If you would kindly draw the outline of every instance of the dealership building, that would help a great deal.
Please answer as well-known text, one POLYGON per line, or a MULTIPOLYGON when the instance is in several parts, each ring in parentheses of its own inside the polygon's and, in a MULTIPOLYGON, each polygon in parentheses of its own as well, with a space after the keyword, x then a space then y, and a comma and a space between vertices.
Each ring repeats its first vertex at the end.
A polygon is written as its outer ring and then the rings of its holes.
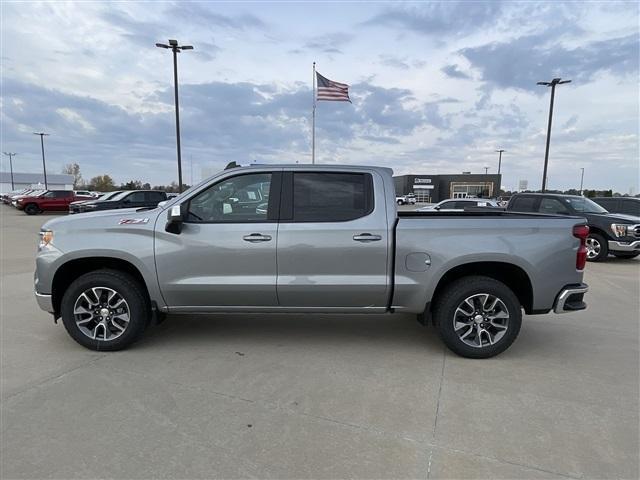
MULTIPOLYGON (((13 190, 18 190, 28 188, 44 188, 44 174, 40 173, 0 172, 0 193, 7 193, 13 190)), ((74 175, 60 174, 51 174, 47 173, 47 184, 49 189, 54 190, 73 190, 74 175)))
POLYGON ((414 174, 395 176, 394 181, 397 195, 414 194, 419 203, 436 203, 451 198, 464 198, 468 197, 491 198, 498 196, 501 184, 501 174, 479 174, 463 173, 461 174, 431 175, 422 175, 414 174))

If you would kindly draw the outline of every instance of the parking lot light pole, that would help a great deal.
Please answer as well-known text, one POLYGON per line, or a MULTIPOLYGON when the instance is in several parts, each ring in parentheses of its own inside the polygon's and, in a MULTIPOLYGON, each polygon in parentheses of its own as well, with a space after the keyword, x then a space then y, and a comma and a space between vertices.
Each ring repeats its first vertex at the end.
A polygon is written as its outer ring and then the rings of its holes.
POLYGON ((10 164, 10 172, 11 182, 11 186, 12 192, 15 188, 14 185, 14 181, 12 165, 12 157, 18 154, 11 152, 2 152, 6 155, 9 156, 10 164))
POLYGON ((193 46, 187 45, 179 46, 177 40, 173 40, 169 39, 168 44, 156 43, 156 47, 167 49, 171 49, 173 53, 174 81, 175 117, 176 115, 176 141, 177 149, 178 171, 178 178, 179 192, 181 193, 183 190, 182 174, 181 155, 180 130, 179 117, 178 77, 177 74, 177 53, 183 50, 193 50, 193 46))
POLYGON ((554 103, 555 89, 556 85, 564 84, 572 82, 569 80, 563 80, 560 78, 555 78, 550 82, 537 82, 537 85, 541 85, 551 87, 551 93, 548 124, 546 143, 545 157, 543 174, 542 185, 542 193, 546 192, 548 160, 550 141, 553 110, 554 103))
POLYGON ((501 172, 501 163, 502 153, 506 151, 507 150, 501 149, 495 151, 498 153, 499 153, 499 160, 498 169, 497 173, 500 174, 501 172))
POLYGON ((44 147, 43 137, 45 136, 49 136, 49 134, 42 132, 34 132, 34 135, 39 135, 41 140, 41 147, 43 166, 45 190, 48 190, 48 186, 46 170, 44 147))
POLYGON ((580 190, 580 194, 582 197, 583 193, 583 188, 584 172, 585 168, 583 166, 581 169, 581 173, 580 190))

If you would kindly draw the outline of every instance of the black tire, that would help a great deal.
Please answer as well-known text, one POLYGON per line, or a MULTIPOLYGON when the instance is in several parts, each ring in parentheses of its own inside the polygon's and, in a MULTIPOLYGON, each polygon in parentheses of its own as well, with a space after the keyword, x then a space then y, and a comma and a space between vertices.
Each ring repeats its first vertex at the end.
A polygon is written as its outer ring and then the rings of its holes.
POLYGON ((587 259, 588 261, 597 262, 604 260, 607 258, 609 252, 608 249, 608 242, 601 234, 597 233, 589 233, 587 240, 587 249, 588 247, 587 259))
POLYGON ((400 205, 404 205, 404 202, 401 200, 397 200, 397 204, 400 205))
MULTIPOLYGON (((468 276, 457 280, 445 287, 435 300, 433 312, 434 323, 442 340, 449 349, 460 356, 477 359, 490 358, 503 352, 514 342, 518 335, 521 327, 522 313, 520 302, 511 289, 501 282, 491 278, 482 276, 468 276), (458 309, 469 297, 473 304, 476 297, 481 302, 482 294, 486 294, 501 301, 501 305, 495 304, 496 309, 486 312, 487 316, 493 312, 506 310, 508 316, 506 320, 501 318, 497 323, 506 322, 506 330, 499 329, 488 323, 476 324, 477 320, 469 320, 471 329, 460 332, 465 328, 460 326, 457 332, 454 325, 462 325, 456 321, 458 309), (471 330, 471 336, 467 338, 468 342, 479 337, 479 346, 472 346, 461 339, 461 335, 468 334, 471 330), (494 343, 489 345, 490 332, 494 332, 494 343), (483 336, 486 342, 483 347, 483 336), (476 335, 479 330, 484 331, 476 335)), ((472 308, 469 318, 475 316, 472 308)))
POLYGON ((626 252, 612 252, 613 255, 618 258, 625 259, 632 259, 640 255, 640 253, 626 252))
POLYGON ((117 270, 104 269, 86 273, 73 281, 64 294, 61 304, 61 315, 64 326, 71 337, 77 342, 88 349, 102 351, 112 351, 124 349, 139 339, 150 322, 151 312, 150 304, 143 288, 135 278, 128 274, 117 270), (85 334, 76 323, 76 317, 74 313, 74 306, 79 297, 86 291, 97 287, 103 287, 117 292, 125 301, 129 311, 129 321, 122 333, 118 332, 119 336, 113 339, 94 339, 85 334))
POLYGON ((24 207, 24 212, 28 215, 34 215, 40 213, 40 209, 39 208, 36 204, 32 203, 28 204, 24 207))

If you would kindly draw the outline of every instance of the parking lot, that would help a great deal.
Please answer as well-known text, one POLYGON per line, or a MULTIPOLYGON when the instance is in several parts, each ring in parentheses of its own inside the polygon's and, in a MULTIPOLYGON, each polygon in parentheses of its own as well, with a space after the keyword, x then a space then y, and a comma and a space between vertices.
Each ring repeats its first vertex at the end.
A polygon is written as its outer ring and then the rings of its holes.
POLYGON ((488 360, 467 360, 447 352, 431 328, 424 328, 410 315, 337 316, 333 315, 228 315, 171 317, 151 330, 133 349, 109 354, 84 350, 67 335, 62 325, 37 308, 32 291, 34 261, 38 229, 51 215, 29 216, 0 204, 1 230, 2 478, 476 478, 638 478, 640 260, 615 260, 587 265, 588 310, 583 313, 526 317, 518 340, 506 353, 488 360))

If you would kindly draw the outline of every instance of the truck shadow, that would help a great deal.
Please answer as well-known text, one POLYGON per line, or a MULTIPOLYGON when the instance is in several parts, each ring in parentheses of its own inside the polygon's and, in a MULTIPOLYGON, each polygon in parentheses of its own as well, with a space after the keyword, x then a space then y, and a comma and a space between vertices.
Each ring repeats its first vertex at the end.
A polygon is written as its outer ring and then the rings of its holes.
POLYGON ((138 349, 155 348, 160 344, 173 347, 184 346, 194 347, 205 344, 273 345, 278 346, 295 345, 299 347, 303 345, 353 346, 356 342, 365 342, 369 345, 401 346, 405 348, 412 345, 421 349, 430 348, 440 353, 443 345, 432 327, 424 327, 417 322, 414 315, 372 315, 282 314, 213 314, 211 315, 171 315, 161 324, 150 328, 145 336, 134 348, 138 349))

